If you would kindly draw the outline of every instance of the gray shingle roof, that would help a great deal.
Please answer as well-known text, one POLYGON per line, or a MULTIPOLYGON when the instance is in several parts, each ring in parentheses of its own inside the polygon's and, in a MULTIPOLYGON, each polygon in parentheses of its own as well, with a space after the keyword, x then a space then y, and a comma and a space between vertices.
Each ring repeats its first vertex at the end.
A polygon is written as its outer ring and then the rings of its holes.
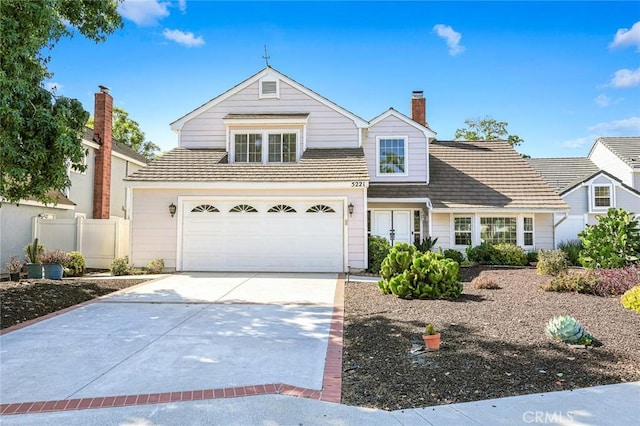
POLYGON ((611 151, 632 168, 640 168, 640 137, 636 136, 634 137, 603 137, 597 139, 611 151))
POLYGON ((221 150, 176 148, 130 176, 127 180, 136 181, 178 182, 205 181, 283 181, 300 182, 323 181, 369 181, 369 176, 362 148, 348 149, 307 149, 298 163, 228 163, 227 151, 221 150))
POLYGON ((541 175, 543 179, 559 192, 560 194, 589 178, 601 170, 588 158, 580 157, 567 157, 565 158, 533 158, 527 159, 528 163, 541 175))
MULTIPOLYGON (((128 146, 118 141, 114 140, 112 142, 112 150, 126 156, 130 158, 144 163, 148 163, 148 159, 134 150, 128 146)), ((94 130, 88 127, 85 127, 83 137, 86 140, 90 141, 94 141, 94 130)))
POLYGON ((431 175, 428 193, 434 208, 503 208, 516 210, 521 209, 568 209, 567 205, 559 196, 519 154, 506 141, 483 141, 473 142, 439 141, 430 144, 430 165, 431 175))
POLYGON ((368 190, 368 198, 373 199, 388 198, 392 199, 397 198, 428 198, 427 192, 428 190, 426 183, 411 183, 401 184, 379 183, 370 183, 368 190))

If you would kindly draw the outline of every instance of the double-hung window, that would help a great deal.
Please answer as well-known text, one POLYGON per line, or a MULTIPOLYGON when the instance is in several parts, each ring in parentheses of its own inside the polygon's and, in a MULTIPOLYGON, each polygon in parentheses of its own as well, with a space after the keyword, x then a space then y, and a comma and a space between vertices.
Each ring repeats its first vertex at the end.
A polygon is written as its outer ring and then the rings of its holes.
POLYGON ((247 134, 235 134, 234 149, 235 147, 235 162, 262 162, 262 134, 257 133, 249 133, 247 134))
POLYGON ((273 163, 277 163, 296 162, 296 157, 297 146, 296 143, 296 133, 283 133, 271 134, 268 135, 268 162, 273 163))
POLYGON ((406 138, 402 137, 379 137, 377 145, 378 150, 377 157, 377 175, 407 175, 407 153, 406 138))
POLYGON ((534 231, 533 217, 523 217, 523 240, 524 246, 534 246, 534 241, 533 237, 534 231))
POLYGON ((472 221, 471 217, 454 217, 454 233, 455 245, 464 246, 469 246, 472 242, 472 221))
POLYGON ((597 185, 593 187, 593 205, 595 209, 603 209, 607 208, 612 207, 611 190, 611 186, 607 185, 597 185))

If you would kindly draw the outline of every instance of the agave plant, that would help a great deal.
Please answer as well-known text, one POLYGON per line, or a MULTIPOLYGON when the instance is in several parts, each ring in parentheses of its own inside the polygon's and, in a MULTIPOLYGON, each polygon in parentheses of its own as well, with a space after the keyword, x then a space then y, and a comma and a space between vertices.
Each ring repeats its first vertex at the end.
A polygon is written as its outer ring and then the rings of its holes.
POLYGON ((569 344, 591 344, 594 338, 588 333, 586 333, 582 325, 573 317, 566 315, 561 315, 559 316, 554 316, 547 324, 545 330, 547 336, 557 341, 569 344))

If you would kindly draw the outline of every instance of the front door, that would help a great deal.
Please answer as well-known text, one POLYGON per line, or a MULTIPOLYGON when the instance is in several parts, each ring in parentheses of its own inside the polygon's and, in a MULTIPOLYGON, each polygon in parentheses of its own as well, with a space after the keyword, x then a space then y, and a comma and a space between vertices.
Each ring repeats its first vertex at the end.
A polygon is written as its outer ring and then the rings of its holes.
POLYGON ((411 233, 412 229, 411 224, 411 210, 373 210, 373 226, 372 231, 373 235, 381 236, 387 239, 393 244, 397 242, 412 243, 411 233))

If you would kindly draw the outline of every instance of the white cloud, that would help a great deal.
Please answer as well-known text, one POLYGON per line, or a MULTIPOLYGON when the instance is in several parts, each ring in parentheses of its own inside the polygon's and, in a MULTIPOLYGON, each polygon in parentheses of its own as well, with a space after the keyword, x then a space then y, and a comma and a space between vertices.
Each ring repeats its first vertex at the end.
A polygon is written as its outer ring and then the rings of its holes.
POLYGON ((588 130, 601 136, 618 136, 626 134, 631 134, 635 135, 640 134, 640 117, 630 117, 625 119, 599 123, 588 128, 588 130))
POLYGON ((589 144, 593 143, 593 142, 595 138, 594 138, 590 136, 586 137, 583 137, 563 142, 561 145, 566 148, 570 148, 574 149, 581 148, 589 144))
POLYGON ((462 53, 466 50, 464 46, 460 45, 460 41, 463 36, 461 34, 453 30, 451 26, 446 25, 442 24, 438 24, 433 27, 433 29, 439 37, 445 40, 447 45, 449 48, 449 55, 454 56, 462 53))
POLYGON ((609 47, 613 48, 617 47, 636 46, 638 51, 640 51, 640 20, 633 25, 631 29, 624 28, 618 29, 614 37, 614 40, 610 43, 609 47))
POLYGON ((64 88, 62 84, 55 82, 51 81, 46 83, 45 84, 45 89, 50 92, 54 94, 59 95, 62 93, 63 89, 64 88))
POLYGON ((606 107, 610 106, 612 102, 611 98, 606 95, 602 94, 599 94, 594 100, 594 101, 598 106, 602 107, 606 107))
POLYGON ((126 0, 118 6, 118 11, 123 17, 132 21, 141 26, 145 26, 156 25, 160 19, 167 17, 170 13, 168 9, 171 3, 166 2, 160 2, 157 0, 126 0))
POLYGON ((195 37, 193 33, 189 32, 183 32, 179 30, 172 30, 165 28, 163 32, 164 37, 175 42, 183 45, 189 47, 197 47, 206 44, 202 36, 195 37))
POLYGON ((640 85, 640 68, 635 69, 637 70, 623 69, 619 70, 615 72, 609 85, 616 88, 623 88, 632 87, 640 85))
POLYGON ((186 13, 186 0, 179 0, 178 3, 179 10, 183 13, 186 13))

